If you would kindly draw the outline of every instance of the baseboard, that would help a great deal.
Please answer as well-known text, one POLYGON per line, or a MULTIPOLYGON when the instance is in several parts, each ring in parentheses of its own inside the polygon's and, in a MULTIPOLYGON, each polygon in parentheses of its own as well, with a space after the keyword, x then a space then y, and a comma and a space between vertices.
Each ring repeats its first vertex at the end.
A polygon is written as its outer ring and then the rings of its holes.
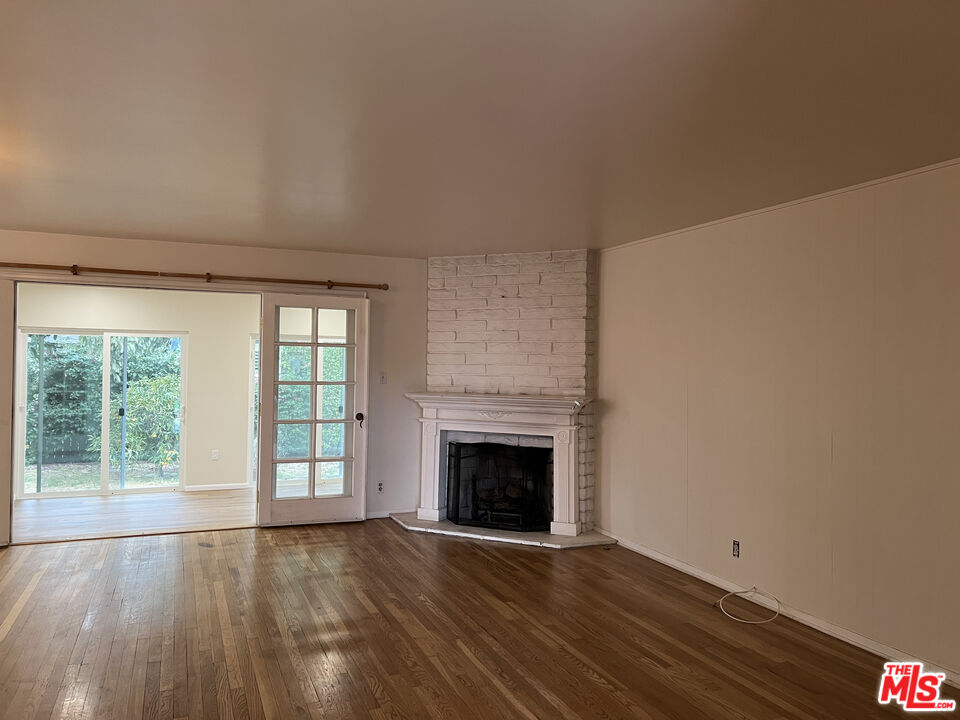
MULTIPOLYGON (((789 606, 782 603, 781 614, 814 629, 872 653, 888 661, 914 660, 923 662, 925 670, 944 673, 948 684, 960 688, 960 673, 941 667, 893 647, 882 643, 789 606)), ((647 547, 623 538, 613 533, 598 527, 597 531, 615 540, 623 547, 729 592, 736 591, 744 591, 749 589, 647 547)), ((776 609, 776 603, 768 598, 759 595, 751 598, 753 602, 771 609, 776 609)), ((882 667, 878 666, 878 683, 882 667)))
POLYGON ((415 508, 411 509, 403 510, 375 511, 368 511, 366 514, 366 519, 377 519, 390 517, 392 514, 401 513, 416 512, 415 508))
POLYGON ((247 483, 233 483, 229 484, 219 484, 197 485, 185 486, 181 488, 182 491, 187 492, 193 492, 219 490, 253 489, 253 486, 247 483))

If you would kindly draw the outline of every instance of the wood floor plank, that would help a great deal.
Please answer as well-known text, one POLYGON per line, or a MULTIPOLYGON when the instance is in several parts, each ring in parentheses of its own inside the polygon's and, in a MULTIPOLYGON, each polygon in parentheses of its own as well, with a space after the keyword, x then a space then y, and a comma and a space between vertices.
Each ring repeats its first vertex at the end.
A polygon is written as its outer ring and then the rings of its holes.
MULTIPOLYGON (((170 491, 103 496, 27 498, 14 501, 12 535, 14 543, 34 543, 79 539, 119 537, 251 527, 256 524, 256 495, 254 487, 240 489, 212 491, 170 491)), ((0 583, 4 571, 0 567, 0 583)))
POLYGON ((462 718, 466 720, 529 718, 645 718, 656 720, 891 718, 900 711, 874 702, 883 660, 784 618, 765 626, 737 625, 715 610, 719 589, 620 548, 593 547, 563 552, 409 533, 387 519, 358 524, 258 530, 251 529, 11 547, 0 551, 0 713, 2 717, 188 720, 247 720, 303 718, 462 718))

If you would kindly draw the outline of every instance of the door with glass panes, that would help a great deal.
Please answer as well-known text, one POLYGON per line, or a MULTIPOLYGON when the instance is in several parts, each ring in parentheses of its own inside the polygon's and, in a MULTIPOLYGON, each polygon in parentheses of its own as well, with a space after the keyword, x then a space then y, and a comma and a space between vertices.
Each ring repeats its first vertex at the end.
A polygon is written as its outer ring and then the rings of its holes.
POLYGON ((261 525, 273 525, 361 520, 365 514, 365 497, 367 370, 369 300, 365 299, 271 294, 264 294, 261 354, 260 463, 258 519, 261 525))

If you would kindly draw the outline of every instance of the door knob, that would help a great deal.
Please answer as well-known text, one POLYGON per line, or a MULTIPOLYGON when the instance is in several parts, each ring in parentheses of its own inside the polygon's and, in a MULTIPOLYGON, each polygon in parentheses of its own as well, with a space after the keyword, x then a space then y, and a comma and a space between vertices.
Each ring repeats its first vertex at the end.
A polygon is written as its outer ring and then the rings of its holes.
POLYGON ((363 421, 365 420, 365 416, 362 412, 358 412, 357 414, 356 412, 355 419, 360 422, 359 423, 360 428, 363 428, 363 421))

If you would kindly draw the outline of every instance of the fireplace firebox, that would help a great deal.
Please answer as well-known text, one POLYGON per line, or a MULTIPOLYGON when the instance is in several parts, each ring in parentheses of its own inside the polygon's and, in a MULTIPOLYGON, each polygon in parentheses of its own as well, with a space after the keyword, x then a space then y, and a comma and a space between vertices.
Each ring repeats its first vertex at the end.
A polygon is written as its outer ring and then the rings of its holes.
POLYGON ((553 512, 553 452, 552 448, 516 446, 485 442, 477 443, 450 442, 448 446, 447 503, 447 519, 457 524, 520 531, 549 531, 553 512))

